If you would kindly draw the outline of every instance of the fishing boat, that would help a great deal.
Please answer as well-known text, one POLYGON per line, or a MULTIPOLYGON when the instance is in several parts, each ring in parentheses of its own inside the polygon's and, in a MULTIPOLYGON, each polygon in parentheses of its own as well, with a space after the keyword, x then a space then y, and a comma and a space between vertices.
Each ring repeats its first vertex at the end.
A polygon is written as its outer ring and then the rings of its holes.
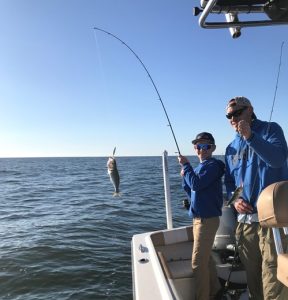
MULTIPOLYGON (((132 262, 133 296, 134 300, 142 300, 146 299, 157 300, 163 299, 164 300, 177 299, 182 300, 195 299, 195 286, 191 262, 191 257, 193 242, 192 226, 186 226, 177 228, 173 228, 170 202, 171 203, 168 166, 167 157, 167 152, 164 151, 162 159, 166 209, 167 229, 151 232, 147 232, 134 235, 131 242, 132 262)), ((236 222, 232 208, 224 204, 220 221, 220 225, 215 238, 212 254, 216 264, 217 273, 224 290, 223 299, 236 299, 245 300, 249 298, 248 294, 246 278, 246 273, 237 254, 235 236, 234 237, 236 222)), ((284 182, 281 186, 277 188, 278 183, 268 187, 261 193, 259 200, 259 220, 261 225, 273 227, 274 238, 279 259, 278 262, 278 279, 288 286, 288 254, 284 254, 280 238, 279 227, 283 227, 288 226, 288 202, 286 201, 288 197, 288 182, 284 182), (280 198, 279 205, 273 205, 276 199, 280 198)), ((288 233, 287 227, 283 232, 288 233)))
MULTIPOLYGON (((165 195, 167 229, 151 232, 140 233, 133 236, 131 244, 133 291, 133 299, 138 300, 144 300, 148 299, 155 300, 187 300, 195 299, 195 291, 196 287, 191 264, 193 242, 192 225, 173 229, 170 200, 169 176, 167 158, 167 152, 163 152, 163 172, 165 195)), ((233 38, 240 37, 242 28, 247 27, 282 25, 288 25, 288 0, 200 0, 200 8, 194 8, 194 16, 200 15, 199 24, 202 28, 211 29, 217 29, 228 28, 233 38), (225 15, 226 21, 206 21, 211 14, 225 15), (248 20, 239 20, 239 14, 248 14, 248 20), (258 17, 264 15, 263 19, 258 17)), ((237 253, 237 245, 235 237, 236 222, 234 212, 227 202, 224 202, 220 224, 216 234, 212 251, 212 256, 215 261, 218 277, 223 287, 223 294, 222 299, 235 299, 244 300, 249 299, 248 293, 246 273, 237 253)), ((288 181, 271 185, 263 190, 258 200, 258 216, 261 226, 272 227, 278 259, 277 279, 288 287, 288 254, 284 253, 280 237, 280 229, 288 236, 288 181)), ((179 154, 179 148, 170 122, 165 109, 163 105, 179 154)), ((288 300, 288 289, 285 290, 279 299, 288 300)))
MULTIPOLYGON (((134 299, 184 299, 194 299, 195 295, 195 289, 194 280, 191 263, 191 258, 193 242, 192 226, 186 226, 178 228, 173 228, 171 209, 171 202, 167 153, 165 150, 162 157, 166 211, 167 229, 134 235, 132 239, 132 257, 133 291, 134 299)), ((225 286, 230 286, 226 293, 232 297, 237 295, 238 299, 248 299, 246 279, 246 274, 239 258, 234 256, 236 219, 232 208, 224 205, 219 228, 217 232, 213 247, 213 257, 216 263, 217 272, 221 283, 225 286)))

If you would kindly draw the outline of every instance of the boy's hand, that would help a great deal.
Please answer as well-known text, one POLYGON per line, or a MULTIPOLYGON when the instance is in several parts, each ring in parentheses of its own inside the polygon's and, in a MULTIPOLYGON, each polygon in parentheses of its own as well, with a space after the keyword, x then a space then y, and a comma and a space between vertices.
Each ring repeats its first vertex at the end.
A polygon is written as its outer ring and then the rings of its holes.
POLYGON ((187 158, 185 156, 179 155, 178 158, 179 164, 184 165, 184 164, 189 162, 187 158))

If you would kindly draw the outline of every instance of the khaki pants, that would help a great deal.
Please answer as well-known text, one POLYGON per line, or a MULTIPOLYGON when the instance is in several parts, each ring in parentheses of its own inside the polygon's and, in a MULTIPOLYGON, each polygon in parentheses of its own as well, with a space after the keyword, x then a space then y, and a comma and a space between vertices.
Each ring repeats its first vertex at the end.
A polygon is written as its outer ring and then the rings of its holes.
MULTIPOLYGON (((284 287, 277 279, 277 255, 275 247, 273 233, 271 228, 263 228, 256 222, 251 224, 247 224, 239 223, 236 232, 237 241, 240 236, 239 245, 239 252, 240 258, 244 265, 247 275, 247 280, 249 291, 249 298, 252 300, 278 300, 283 299, 280 295, 284 287)), ((287 239, 280 229, 281 234, 283 249, 286 249, 287 245, 287 239)))
POLYGON ((195 278, 196 296, 196 300, 206 300, 213 299, 213 297, 221 287, 217 275, 215 263, 211 256, 211 252, 217 230, 219 226, 219 217, 218 217, 204 219, 196 218, 193 219, 193 232, 194 240, 192 254, 192 267, 195 278))

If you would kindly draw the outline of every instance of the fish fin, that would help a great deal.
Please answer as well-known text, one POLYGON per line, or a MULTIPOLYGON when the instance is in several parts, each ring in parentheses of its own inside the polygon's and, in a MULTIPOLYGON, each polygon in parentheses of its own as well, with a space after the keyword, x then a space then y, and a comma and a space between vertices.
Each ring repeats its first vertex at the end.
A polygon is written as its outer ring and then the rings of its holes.
POLYGON ((114 155, 116 151, 116 147, 115 146, 113 152, 112 156, 114 157, 114 155))
POLYGON ((233 193, 230 199, 227 203, 227 206, 232 205, 230 204, 234 204, 235 201, 240 197, 241 197, 243 190, 243 186, 239 186, 241 187, 237 187, 233 193))
POLYGON ((121 197, 121 193, 119 192, 114 192, 113 195, 113 197, 121 197))

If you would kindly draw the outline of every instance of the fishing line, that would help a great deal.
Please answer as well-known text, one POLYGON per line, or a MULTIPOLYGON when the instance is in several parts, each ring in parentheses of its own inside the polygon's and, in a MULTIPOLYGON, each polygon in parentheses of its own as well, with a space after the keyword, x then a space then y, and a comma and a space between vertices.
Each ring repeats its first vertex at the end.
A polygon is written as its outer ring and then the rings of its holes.
MULTIPOLYGON (((279 61, 278 70, 277 76, 275 89, 274 96, 271 109, 270 116, 268 123, 267 129, 266 131, 266 135, 268 139, 268 137, 269 132, 271 125, 271 121, 273 112, 276 99, 277 92, 279 79, 280 76, 280 72, 282 63, 282 56, 284 41, 283 41, 281 45, 279 61)), ((250 198, 251 197, 255 187, 256 181, 257 176, 254 177, 250 198)), ((258 168, 260 164, 260 161, 258 161, 258 168)), ((227 202, 229 203, 230 202, 231 205, 232 201, 231 201, 227 202)), ((244 180, 245 179, 241 180, 244 181, 244 180)), ((233 198, 232 196, 231 200, 233 198)))
POLYGON ((94 36, 96 44, 96 48, 98 63, 100 67, 101 74, 104 80, 105 74, 103 70, 104 69, 103 67, 103 63, 101 55, 101 51, 100 46, 97 35, 96 34, 94 30, 94 36))
MULTIPOLYGON (((271 109, 270 116, 268 123, 267 129, 266 132, 267 139, 268 139, 268 135, 270 130, 271 125, 272 115, 274 110, 274 106, 275 104, 278 87, 279 77, 280 77, 280 73, 282 62, 282 55, 284 43, 284 40, 281 44, 280 53, 278 69, 277 77, 276 82, 274 94, 274 96, 271 109)), ((252 184, 251 196, 254 190, 257 176, 256 177, 255 175, 253 185, 252 184)), ((258 168, 260 165, 260 158, 258 162, 258 168)))
POLYGON ((171 123, 167 112, 161 97, 157 88, 148 70, 142 61, 139 57, 130 46, 125 43, 125 42, 115 35, 107 31, 97 27, 94 27, 94 30, 97 30, 106 33, 106 34, 111 36, 119 41, 123 44, 131 51, 141 64, 144 69, 148 75, 158 96, 163 109, 168 122, 168 126, 170 127, 178 152, 179 155, 181 155, 180 151, 173 128, 171 123))
POLYGON ((276 99, 277 90, 278 88, 278 84, 280 73, 281 66, 282 62, 282 54, 284 42, 284 40, 281 45, 280 55, 279 62, 277 78, 276 83, 275 89, 274 96, 272 104, 272 106, 270 114, 269 122, 267 130, 267 134, 269 133, 270 127, 272 125, 270 125, 272 117, 273 112, 276 99))

